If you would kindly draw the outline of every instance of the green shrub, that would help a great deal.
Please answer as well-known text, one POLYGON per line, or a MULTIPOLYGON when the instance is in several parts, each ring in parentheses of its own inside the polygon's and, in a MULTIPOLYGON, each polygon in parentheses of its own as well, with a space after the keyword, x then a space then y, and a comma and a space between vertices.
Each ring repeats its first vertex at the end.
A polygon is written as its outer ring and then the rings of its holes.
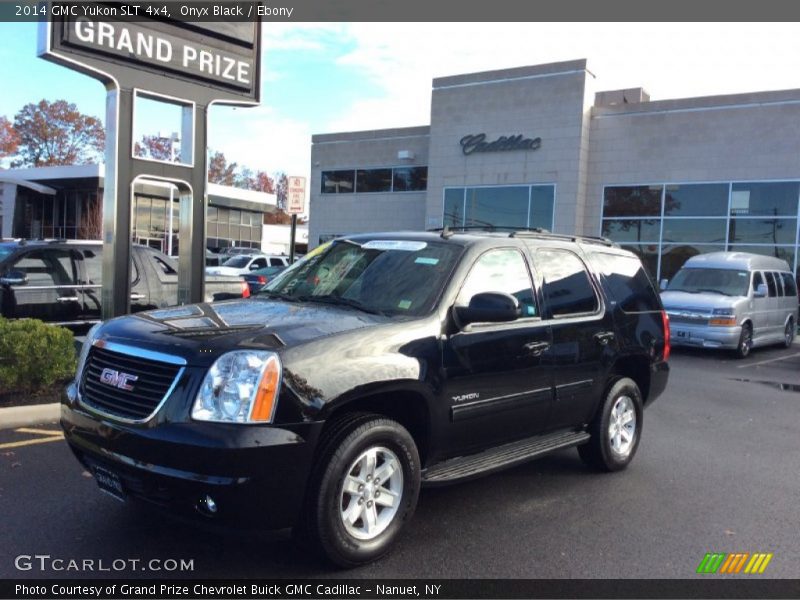
POLYGON ((66 328, 50 325, 35 319, 8 320, 0 317, 0 393, 13 391, 30 392, 52 385, 58 381, 74 376, 76 365, 76 356, 72 333, 66 328))

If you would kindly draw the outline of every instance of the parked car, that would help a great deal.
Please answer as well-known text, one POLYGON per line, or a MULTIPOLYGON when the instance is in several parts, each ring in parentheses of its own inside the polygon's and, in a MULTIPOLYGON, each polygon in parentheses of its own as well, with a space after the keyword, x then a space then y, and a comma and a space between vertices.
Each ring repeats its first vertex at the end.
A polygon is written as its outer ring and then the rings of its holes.
POLYGON ((662 300, 671 320, 671 341, 673 345, 731 349, 741 358, 747 357, 753 347, 771 344, 783 344, 790 348, 795 336, 798 314, 798 296, 796 282, 787 262, 778 258, 741 252, 717 252, 695 256, 689 259, 670 282, 662 281, 662 300))
MULTIPOLYGON (((7 318, 37 318, 48 322, 72 326, 77 326, 99 321, 101 313, 102 242, 77 240, 73 241, 21 241, 0 243, 0 314, 7 318)), ((132 245, 131 311, 136 312, 177 304, 177 263, 165 254, 146 246, 132 245)), ((223 277, 206 277, 205 296, 207 301, 249 297, 249 288, 239 278, 223 277)))
POLYGON ((414 512, 420 487, 460 482, 573 446, 585 462, 604 471, 622 470, 632 461, 641 439, 643 412, 663 391, 668 380, 669 328, 659 297, 636 256, 606 241, 528 232, 507 235, 445 232, 418 232, 356 235, 335 241, 292 266, 254 298, 144 313, 110 320, 90 331, 79 359, 78 375, 65 394, 60 421, 68 444, 102 490, 119 498, 137 498, 213 523, 269 528, 294 527, 300 539, 310 540, 335 563, 350 568, 386 554, 414 512))
POLYGON ((284 256, 266 255, 243 255, 245 254, 231 257, 217 267, 207 267, 205 272, 211 275, 217 275, 240 276, 256 270, 271 266, 288 266, 288 257, 284 256))
POLYGON ((285 270, 286 266, 270 266, 247 273, 242 276, 249 286, 251 296, 259 291, 276 276, 285 270))

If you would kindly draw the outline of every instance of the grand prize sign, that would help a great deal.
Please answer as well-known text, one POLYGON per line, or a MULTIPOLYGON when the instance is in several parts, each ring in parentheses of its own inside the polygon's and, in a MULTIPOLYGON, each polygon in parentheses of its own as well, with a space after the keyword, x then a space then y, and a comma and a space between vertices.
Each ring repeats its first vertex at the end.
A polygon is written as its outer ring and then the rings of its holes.
POLYGON ((248 20, 213 22, 173 19, 163 13, 148 17, 142 5, 115 2, 81 3, 80 7, 64 2, 50 3, 47 20, 40 23, 39 56, 100 80, 106 86, 106 139, 103 214, 103 267, 102 306, 104 319, 129 312, 132 204, 134 184, 143 179, 155 179, 176 185, 180 197, 178 303, 197 302, 204 300, 205 216, 206 210, 208 109, 215 104, 254 106, 260 101, 260 58, 261 50, 260 3, 224 2, 225 11, 254 15, 248 20), (137 101, 140 97, 181 107, 180 150, 174 162, 134 156, 134 130, 137 101))

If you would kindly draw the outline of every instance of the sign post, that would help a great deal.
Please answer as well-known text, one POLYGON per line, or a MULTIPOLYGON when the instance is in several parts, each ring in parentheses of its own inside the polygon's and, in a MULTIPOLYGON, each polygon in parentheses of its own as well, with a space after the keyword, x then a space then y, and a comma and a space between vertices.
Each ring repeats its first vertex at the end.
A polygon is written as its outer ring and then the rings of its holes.
POLYGON ((287 201, 286 212, 291 215, 290 248, 290 264, 294 263, 297 215, 303 213, 305 209, 306 185, 306 177, 290 176, 288 178, 287 201))
POLYGON ((101 302, 103 320, 130 312, 131 230, 134 187, 140 180, 159 180, 175 185, 179 194, 179 229, 178 304, 204 301, 204 278, 207 193, 207 120, 209 107, 214 104, 246 106, 259 105, 261 36, 260 16, 246 22, 191 23, 169 18, 123 18, 128 9, 109 4, 112 17, 75 16, 70 13, 48 11, 49 19, 40 23, 38 56, 99 79, 107 89, 105 173, 103 207, 103 260, 101 302), (180 156, 172 160, 155 160, 134 155, 134 131, 137 97, 179 106, 182 111, 180 156))

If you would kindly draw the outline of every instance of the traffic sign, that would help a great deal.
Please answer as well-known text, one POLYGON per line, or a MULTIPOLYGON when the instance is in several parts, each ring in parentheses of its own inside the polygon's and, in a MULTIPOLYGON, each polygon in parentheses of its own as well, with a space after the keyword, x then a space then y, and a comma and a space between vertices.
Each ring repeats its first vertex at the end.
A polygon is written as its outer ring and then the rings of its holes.
POLYGON ((286 209, 288 214, 294 215, 303 213, 305 209, 306 183, 306 178, 297 176, 288 176, 287 205, 286 209))

